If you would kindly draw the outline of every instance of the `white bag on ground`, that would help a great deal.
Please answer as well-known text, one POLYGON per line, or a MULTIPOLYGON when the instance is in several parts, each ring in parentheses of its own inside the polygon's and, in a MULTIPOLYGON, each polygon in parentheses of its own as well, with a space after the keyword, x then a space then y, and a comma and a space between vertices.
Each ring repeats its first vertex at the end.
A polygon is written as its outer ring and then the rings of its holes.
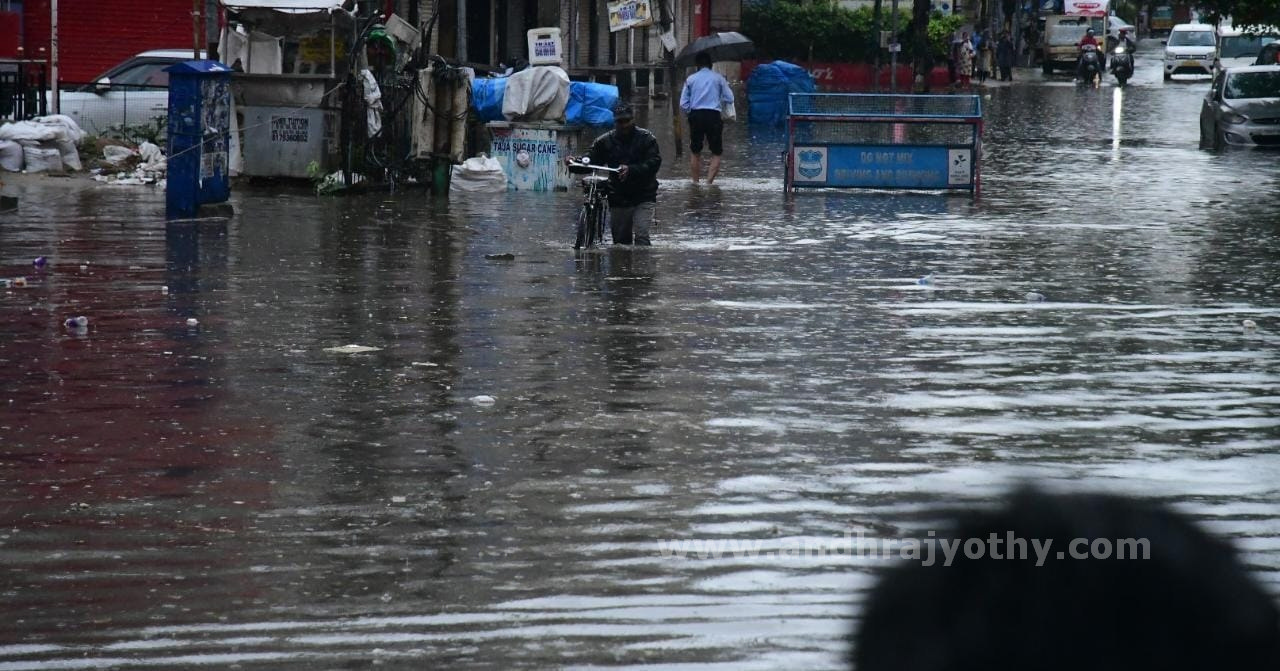
POLYGON ((144 142, 139 145, 138 151, 142 159, 141 168, 150 171, 167 171, 166 158, 159 146, 149 142, 144 142))
POLYGON ((502 192, 507 190, 507 178, 499 161, 482 153, 475 157, 464 160, 460 165, 453 165, 450 186, 450 192, 456 191, 471 192, 502 192))
POLYGON ((504 117, 509 121, 531 121, 540 120, 561 121, 565 120, 565 111, 569 98, 569 77, 563 69, 555 66, 537 66, 518 72, 508 77, 503 95, 502 110, 504 117))
POLYGON ((116 145, 108 145, 103 147, 103 157, 104 161, 113 165, 117 165, 132 156, 137 155, 137 152, 127 147, 116 145))
POLYGON ((24 147, 23 152, 26 172, 32 173, 43 172, 60 172, 64 170, 60 152, 55 148, 31 147, 24 147))
POLYGON ((15 141, 7 140, 0 140, 0 169, 13 172, 18 172, 22 171, 24 158, 23 153, 23 147, 15 141))
POLYGON ((52 143, 53 147, 59 151, 63 165, 67 170, 78 171, 83 167, 79 158, 79 151, 76 143, 68 140, 59 140, 52 143))

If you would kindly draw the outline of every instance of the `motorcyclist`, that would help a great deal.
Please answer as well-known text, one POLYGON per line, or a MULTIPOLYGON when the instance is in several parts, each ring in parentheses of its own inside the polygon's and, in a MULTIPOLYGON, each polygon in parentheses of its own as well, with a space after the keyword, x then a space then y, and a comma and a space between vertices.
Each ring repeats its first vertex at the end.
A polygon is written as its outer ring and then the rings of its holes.
POLYGON ((1080 80, 1084 79, 1084 52, 1086 51, 1087 45, 1091 45, 1093 50, 1098 53, 1100 66, 1103 62, 1099 44, 1094 34, 1094 30, 1090 27, 1078 43, 1077 46, 1080 53, 1077 64, 1077 79, 1080 80))
POLYGON ((1119 31, 1119 42, 1125 47, 1125 53, 1133 54, 1136 49, 1136 44, 1132 37, 1129 34, 1129 28, 1121 28, 1119 31))

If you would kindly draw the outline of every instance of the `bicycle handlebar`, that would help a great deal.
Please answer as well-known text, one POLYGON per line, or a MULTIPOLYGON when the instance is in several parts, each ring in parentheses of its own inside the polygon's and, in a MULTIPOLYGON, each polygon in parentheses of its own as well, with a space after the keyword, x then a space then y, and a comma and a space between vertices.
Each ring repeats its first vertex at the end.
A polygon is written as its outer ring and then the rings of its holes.
POLYGON ((575 160, 572 157, 568 159, 567 164, 571 172, 585 173, 591 171, 599 171, 603 172, 616 173, 620 172, 620 168, 612 168, 602 165, 598 165, 575 160))

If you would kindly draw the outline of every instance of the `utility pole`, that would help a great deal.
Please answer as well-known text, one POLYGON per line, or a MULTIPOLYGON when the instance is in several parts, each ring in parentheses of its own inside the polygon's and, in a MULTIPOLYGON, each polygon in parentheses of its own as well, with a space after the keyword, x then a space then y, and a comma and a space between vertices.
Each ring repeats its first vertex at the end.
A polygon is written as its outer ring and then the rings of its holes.
POLYGON ((59 62, 58 49, 58 0, 51 0, 50 66, 51 90, 52 94, 50 98, 52 103, 51 114, 60 114, 60 93, 58 67, 59 62))
POLYGON ((874 0, 873 9, 873 22, 875 38, 877 41, 876 45, 874 65, 875 69, 874 88, 874 92, 880 92, 879 73, 881 65, 881 59, 882 51, 885 47, 885 43, 883 38, 884 34, 882 22, 882 0, 874 0))
POLYGON ((892 0, 891 9, 891 39, 890 44, 891 68, 891 82, 890 87, 891 93, 897 94, 897 59, 900 48, 897 31, 898 19, 898 0, 892 0))
POLYGON ((201 13, 200 4, 200 0, 193 0, 191 15, 192 16, 193 36, 193 59, 200 60, 200 41, 201 23, 200 19, 201 13))

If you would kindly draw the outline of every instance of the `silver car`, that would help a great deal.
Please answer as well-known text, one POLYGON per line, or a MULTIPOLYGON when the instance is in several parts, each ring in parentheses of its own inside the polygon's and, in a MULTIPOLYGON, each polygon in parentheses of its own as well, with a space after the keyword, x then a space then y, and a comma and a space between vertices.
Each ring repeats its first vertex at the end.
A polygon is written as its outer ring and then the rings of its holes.
POLYGON ((1280 64, 1229 68, 1218 72, 1208 93, 1203 101, 1200 118, 1200 138, 1202 147, 1220 147, 1226 145, 1251 145, 1280 147, 1280 64))

